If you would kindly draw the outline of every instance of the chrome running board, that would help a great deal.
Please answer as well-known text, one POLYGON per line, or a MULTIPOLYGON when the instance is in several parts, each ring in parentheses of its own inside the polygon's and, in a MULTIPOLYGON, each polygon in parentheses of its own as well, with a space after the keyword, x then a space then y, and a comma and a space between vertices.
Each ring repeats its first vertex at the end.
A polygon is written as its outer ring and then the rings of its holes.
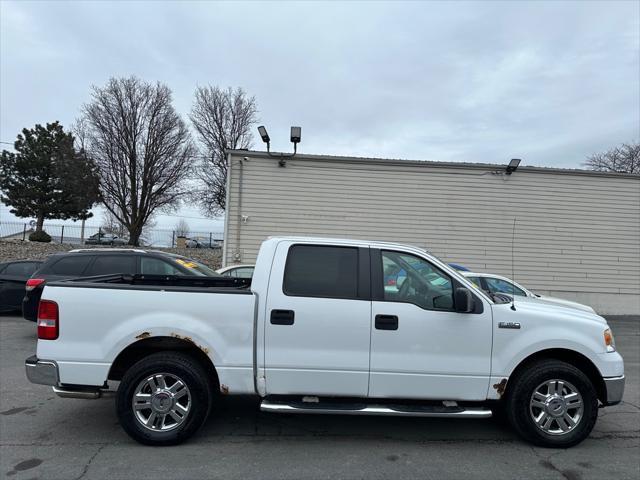
POLYGON ((492 416, 491 410, 482 408, 472 408, 439 406, 393 405, 364 405, 360 403, 356 404, 329 404, 315 403, 303 404, 299 402, 290 403, 267 400, 262 400, 260 407, 260 411, 281 413, 332 414, 355 415, 371 415, 392 416, 458 418, 488 418, 492 416))

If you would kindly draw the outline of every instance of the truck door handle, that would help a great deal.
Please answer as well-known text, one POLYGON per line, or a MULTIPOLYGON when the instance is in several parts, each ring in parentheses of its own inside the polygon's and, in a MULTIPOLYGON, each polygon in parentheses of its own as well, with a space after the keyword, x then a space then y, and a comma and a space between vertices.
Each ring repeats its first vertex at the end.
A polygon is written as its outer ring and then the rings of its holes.
POLYGON ((392 315, 384 315, 380 314, 375 316, 375 328, 381 330, 398 330, 398 316, 392 315))
POLYGON ((294 325, 294 320, 295 314, 293 310, 272 310, 270 317, 270 323, 276 325, 294 325))

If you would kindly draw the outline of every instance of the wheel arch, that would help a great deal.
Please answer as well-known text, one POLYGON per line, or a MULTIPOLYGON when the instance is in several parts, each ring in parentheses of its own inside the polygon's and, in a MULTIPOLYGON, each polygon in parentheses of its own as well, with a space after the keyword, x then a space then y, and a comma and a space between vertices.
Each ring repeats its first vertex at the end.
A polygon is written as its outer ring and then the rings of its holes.
POLYGON ((205 369, 207 373, 214 381, 216 390, 220 389, 220 384, 217 371, 210 357, 199 347, 192 341, 186 339, 167 336, 155 336, 142 339, 130 344, 116 356, 110 367, 108 375, 108 380, 121 380, 126 371, 137 362, 149 355, 163 351, 175 351, 189 355, 198 361, 205 369))
POLYGON ((541 360, 556 359, 570 364, 583 372, 593 384, 597 394, 598 399, 604 403, 607 396, 605 383, 596 365, 586 356, 574 350, 562 348, 552 348, 536 352, 523 359, 515 368, 509 377, 506 387, 504 397, 508 396, 510 392, 510 385, 514 384, 513 380, 527 368, 532 365, 541 360))

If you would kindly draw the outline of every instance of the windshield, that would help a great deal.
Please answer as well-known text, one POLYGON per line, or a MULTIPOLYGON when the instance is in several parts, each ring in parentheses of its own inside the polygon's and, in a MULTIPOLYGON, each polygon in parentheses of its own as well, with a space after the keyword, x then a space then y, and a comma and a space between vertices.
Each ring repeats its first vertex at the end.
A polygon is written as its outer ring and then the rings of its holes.
POLYGON ((509 281, 497 278, 489 277, 485 277, 485 280, 489 289, 493 293, 505 293, 510 295, 514 294, 518 296, 527 296, 526 292, 519 288, 509 281))
POLYGON ((175 257, 171 260, 177 264, 184 268, 188 269, 189 274, 196 276, 214 276, 216 277, 221 276, 212 269, 205 265, 201 263, 185 257, 175 257))

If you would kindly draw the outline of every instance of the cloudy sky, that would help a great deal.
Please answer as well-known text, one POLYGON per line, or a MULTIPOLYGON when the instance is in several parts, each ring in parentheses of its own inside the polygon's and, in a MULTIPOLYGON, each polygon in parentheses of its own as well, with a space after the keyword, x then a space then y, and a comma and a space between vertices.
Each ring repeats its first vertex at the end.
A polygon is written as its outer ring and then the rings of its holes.
MULTIPOLYGON (((21 128, 55 120, 69 126, 88 97, 90 84, 103 85, 110 76, 136 75, 147 80, 164 82, 173 90, 176 109, 187 117, 196 85, 240 86, 257 98, 261 122, 268 127, 274 149, 289 150, 288 126, 302 125, 302 153, 498 163, 521 156, 523 164, 578 168, 588 154, 640 138, 640 1, 541 2, 279 2, 119 2, 115 1, 39 2, 1 0, 0 141, 12 143, 21 128)), ((203 228, 220 223, 192 218, 192 227, 203 228)), ((176 217, 159 217, 159 226, 173 226, 176 217)), ((191 217, 203 216, 195 209, 181 211, 191 217)))

